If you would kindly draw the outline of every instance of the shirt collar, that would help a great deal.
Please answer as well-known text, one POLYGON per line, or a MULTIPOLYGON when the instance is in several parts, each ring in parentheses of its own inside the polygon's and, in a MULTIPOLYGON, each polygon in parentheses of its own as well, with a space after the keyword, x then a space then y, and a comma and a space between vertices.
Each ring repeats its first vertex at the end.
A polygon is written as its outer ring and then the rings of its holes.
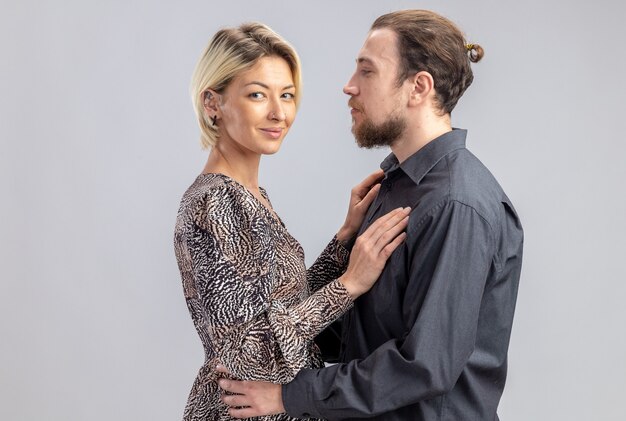
POLYGON ((451 152, 458 149, 465 148, 465 142, 467 130, 455 128, 451 131, 444 134, 432 140, 400 164, 393 153, 389 154, 382 162, 380 166, 386 175, 400 168, 408 175, 415 184, 419 184, 422 178, 445 156, 451 152))

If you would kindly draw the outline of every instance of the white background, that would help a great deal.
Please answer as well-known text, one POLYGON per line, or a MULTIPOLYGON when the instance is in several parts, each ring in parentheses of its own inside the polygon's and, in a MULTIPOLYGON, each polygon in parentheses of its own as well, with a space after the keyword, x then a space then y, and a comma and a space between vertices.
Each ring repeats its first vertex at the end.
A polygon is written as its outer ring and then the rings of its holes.
POLYGON ((68 0, 60 1, 1 0, 0 21, 0 420, 177 420, 204 355, 186 308, 172 246, 174 221, 182 193, 202 169, 207 153, 202 150, 187 88, 194 64, 214 31, 255 19, 270 25, 295 45, 303 60, 304 94, 299 116, 280 153, 262 161, 261 180, 291 232, 304 244, 309 264, 343 221, 350 187, 375 168, 388 151, 358 151, 350 132, 350 118, 342 88, 354 69, 354 59, 372 21, 379 15, 399 8, 431 8, 460 24, 471 42, 481 43, 487 56, 474 67, 475 80, 453 114, 453 125, 469 129, 468 147, 492 170, 518 209, 526 232, 525 259, 510 349, 510 371, 499 414, 506 421, 563 420, 623 420, 626 383, 626 288, 624 284, 626 150, 622 131, 626 37, 624 4, 617 1, 372 1, 181 1, 177 2, 68 0))

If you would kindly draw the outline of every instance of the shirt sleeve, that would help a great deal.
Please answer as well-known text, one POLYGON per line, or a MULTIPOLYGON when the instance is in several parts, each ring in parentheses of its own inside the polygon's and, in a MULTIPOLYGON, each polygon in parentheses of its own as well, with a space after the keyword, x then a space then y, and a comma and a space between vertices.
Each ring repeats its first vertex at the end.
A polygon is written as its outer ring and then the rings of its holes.
POLYGON ((295 305, 289 306, 275 295, 277 285, 290 281, 277 278, 276 251, 267 221, 256 214, 237 193, 225 186, 211 190, 195 213, 194 222, 197 228, 194 235, 186 238, 194 281, 195 300, 203 319, 206 334, 220 362, 226 366, 236 378, 251 380, 274 378, 277 371, 288 370, 279 377, 292 378, 310 357, 310 348, 313 337, 352 305, 352 300, 340 281, 333 281, 295 305), (285 364, 277 364, 278 359, 284 359, 285 364))
POLYGON ((349 252, 343 244, 335 236, 329 243, 311 267, 307 271, 307 280, 311 292, 315 292, 331 281, 341 276, 347 268, 349 260, 349 252))
POLYGON ((489 224, 472 208, 459 202, 451 201, 437 206, 408 231, 409 236, 415 236, 413 250, 408 250, 409 278, 403 304, 404 317, 407 322, 404 336, 385 342, 366 358, 321 369, 303 369, 293 381, 283 387, 283 400, 288 414, 297 417, 312 416, 331 419, 371 417, 445 393, 452 389, 473 351, 482 296, 493 255, 494 244, 489 224), (421 306, 415 304, 416 291, 421 288, 429 288, 421 306))

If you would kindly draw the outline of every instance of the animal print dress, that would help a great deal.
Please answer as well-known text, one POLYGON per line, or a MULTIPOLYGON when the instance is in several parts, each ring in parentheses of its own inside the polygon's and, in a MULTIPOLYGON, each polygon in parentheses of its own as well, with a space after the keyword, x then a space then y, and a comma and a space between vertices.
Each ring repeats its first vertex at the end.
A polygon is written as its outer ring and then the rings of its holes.
MULTIPOLYGON (((220 400, 221 391, 217 385, 218 374, 212 369, 219 362, 226 366, 236 379, 260 380, 283 384, 292 380, 301 368, 318 368, 323 366, 318 350, 312 339, 327 325, 351 307, 352 300, 341 282, 335 279, 344 272, 348 262, 348 251, 334 238, 309 270, 305 268, 303 248, 287 231, 283 223, 241 184, 223 174, 201 174, 183 195, 177 219, 175 233, 175 252, 181 274, 185 298, 194 324, 204 346, 205 360, 192 387, 184 413, 184 421, 215 420, 230 420, 226 407, 220 400)), ((257 418, 261 420, 291 420, 286 414, 257 418)), ((266 192, 261 189, 264 198, 269 202, 266 192)))

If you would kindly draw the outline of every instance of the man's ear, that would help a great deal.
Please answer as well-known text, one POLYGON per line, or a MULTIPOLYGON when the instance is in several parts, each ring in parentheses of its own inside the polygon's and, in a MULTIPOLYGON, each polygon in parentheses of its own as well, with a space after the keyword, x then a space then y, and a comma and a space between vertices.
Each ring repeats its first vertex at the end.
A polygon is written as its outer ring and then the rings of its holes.
POLYGON ((409 97, 409 106, 415 106, 422 104, 435 93, 434 86, 434 80, 431 74, 425 71, 420 71, 408 79, 411 86, 411 89, 409 97))

